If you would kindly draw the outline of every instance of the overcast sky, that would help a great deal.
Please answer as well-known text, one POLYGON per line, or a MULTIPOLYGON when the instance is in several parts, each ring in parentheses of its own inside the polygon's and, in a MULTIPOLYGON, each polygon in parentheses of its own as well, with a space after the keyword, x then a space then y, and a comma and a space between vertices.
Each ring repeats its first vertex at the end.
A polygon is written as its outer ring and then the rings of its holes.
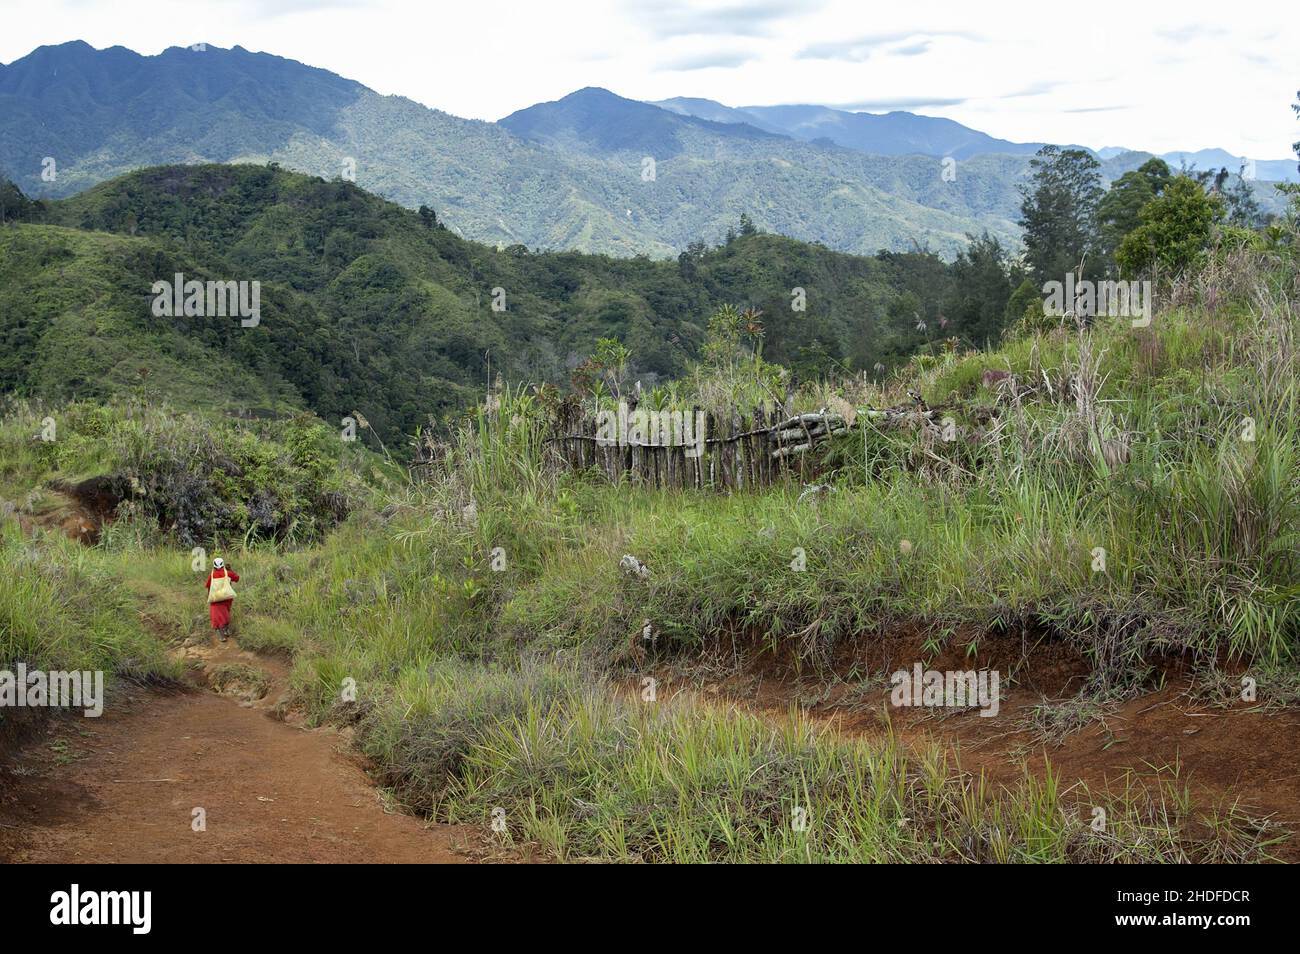
POLYGON ((0 62, 9 63, 41 45, 82 38, 98 48, 119 44, 145 54, 197 42, 275 53, 338 73, 387 94, 400 94, 460 116, 494 120, 534 102, 556 99, 582 86, 601 86, 636 100, 698 95, 735 106, 807 102, 878 112, 895 108, 954 119, 1004 139, 1126 146, 1159 152, 1215 146, 1258 159, 1287 158, 1300 126, 1290 108, 1300 85, 1300 3, 1275 0, 1245 4, 1092 0, 1084 3, 827 0, 758 0, 748 3, 683 0, 558 0, 550 2, 359 0, 111 0, 0 0, 0 62))

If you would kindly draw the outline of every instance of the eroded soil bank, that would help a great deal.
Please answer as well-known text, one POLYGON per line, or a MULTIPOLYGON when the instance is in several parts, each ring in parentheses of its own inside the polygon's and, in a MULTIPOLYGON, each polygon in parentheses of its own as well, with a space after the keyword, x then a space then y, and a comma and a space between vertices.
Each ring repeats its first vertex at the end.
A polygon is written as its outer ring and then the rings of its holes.
MULTIPOLYGON (((845 645, 828 670, 798 672, 791 662, 756 653, 737 666, 734 658, 715 666, 716 677, 701 676, 708 667, 660 668, 656 674, 661 695, 687 690, 703 698, 778 717, 797 708, 834 731, 869 739, 891 732, 914 748, 937 742, 962 770, 1009 786, 1021 778, 1025 768, 1041 779, 1049 766, 1065 788, 1085 786, 1093 793, 1121 792, 1129 778, 1147 782, 1177 778, 1198 808, 1226 810, 1233 806, 1252 818, 1270 818, 1292 831, 1300 831, 1300 711, 1267 707, 1268 684, 1259 686, 1257 701, 1212 705, 1196 695, 1193 675, 1180 660, 1161 660, 1148 689, 1112 703, 1077 709, 1076 696, 1087 680, 1090 666, 1080 654, 1056 642, 983 637, 972 650, 960 637, 936 652, 927 652, 921 635, 867 636, 845 645), (961 710, 892 706, 890 673, 911 669, 919 659, 930 669, 967 671, 993 667, 1002 674, 1001 701, 997 717, 981 717, 977 708, 961 710), (1077 714, 1083 727, 1063 733, 1040 706, 1060 720, 1077 714)), ((1300 863, 1300 838, 1293 837, 1273 850, 1283 860, 1300 863)), ((1230 682, 1244 674, 1232 669, 1230 682)))

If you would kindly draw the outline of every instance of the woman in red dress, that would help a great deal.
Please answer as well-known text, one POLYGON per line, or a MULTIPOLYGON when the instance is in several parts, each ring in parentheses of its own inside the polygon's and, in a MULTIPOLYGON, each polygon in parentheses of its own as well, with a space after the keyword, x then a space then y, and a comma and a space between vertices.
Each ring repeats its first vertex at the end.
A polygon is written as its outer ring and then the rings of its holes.
MULTIPOLYGON (((233 598, 209 603, 210 620, 212 628, 216 630, 221 640, 226 641, 228 636, 233 598)), ((206 580, 205 587, 210 590, 214 579, 228 576, 229 581, 238 582, 240 577, 230 569, 226 568, 222 558, 216 558, 213 562, 213 569, 206 580)))

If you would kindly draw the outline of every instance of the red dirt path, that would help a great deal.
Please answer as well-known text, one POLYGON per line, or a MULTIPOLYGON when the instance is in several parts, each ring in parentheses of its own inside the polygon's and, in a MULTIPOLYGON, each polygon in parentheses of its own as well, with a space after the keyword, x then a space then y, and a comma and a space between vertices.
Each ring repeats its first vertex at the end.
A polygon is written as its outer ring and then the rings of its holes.
MULTIPOLYGON (((345 741, 336 731, 300 729, 271 716, 275 690, 254 703, 200 689, 167 693, 137 688, 110 702, 101 718, 64 717, 46 737, 31 741, 0 763, 0 860, 19 862, 365 862, 460 862, 469 860, 459 849, 473 840, 472 831, 439 825, 429 826, 412 816, 386 811, 380 795, 354 760, 340 753, 345 741), (192 831, 193 809, 206 810, 206 831, 192 831)), ((256 658, 229 645, 190 652, 210 663, 247 662, 256 658)))

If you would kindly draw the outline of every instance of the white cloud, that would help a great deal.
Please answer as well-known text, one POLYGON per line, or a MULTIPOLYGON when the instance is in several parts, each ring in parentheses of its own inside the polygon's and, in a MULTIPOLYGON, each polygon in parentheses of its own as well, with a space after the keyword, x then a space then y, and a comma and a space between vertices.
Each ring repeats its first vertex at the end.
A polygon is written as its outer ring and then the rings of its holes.
POLYGON ((462 116, 494 120, 519 108, 595 84, 639 100, 699 95, 733 105, 788 103, 916 104, 920 111, 957 120, 1001 138, 1128 146, 1159 151, 1217 146, 1257 158, 1286 158, 1300 130, 1290 107, 1300 83, 1293 52, 1300 47, 1300 16, 1294 3, 1271 0, 1253 4, 1248 17, 1230 16, 1213 0, 1186 0, 1175 7, 1120 0, 1096 0, 1085 7, 1025 0, 987 4, 940 0, 921 5, 867 5, 858 0, 723 0, 566 0, 548 5, 496 0, 436 4, 415 0, 112 0, 47 0, 19 17, 10 6, 0 40, 0 61, 10 62, 39 45, 83 38, 98 48, 119 44, 146 54, 198 41, 277 53, 462 116))

